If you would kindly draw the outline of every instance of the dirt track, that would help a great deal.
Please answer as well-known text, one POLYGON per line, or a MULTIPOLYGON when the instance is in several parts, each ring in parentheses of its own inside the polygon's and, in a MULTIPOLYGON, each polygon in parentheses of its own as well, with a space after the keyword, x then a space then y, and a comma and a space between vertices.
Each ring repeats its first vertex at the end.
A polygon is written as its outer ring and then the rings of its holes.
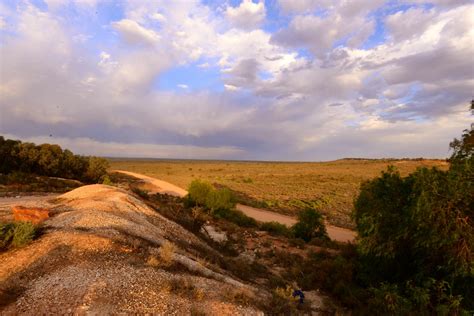
MULTIPOLYGON (((114 170, 113 171, 125 174, 145 181, 150 192, 164 194, 168 194, 181 197, 185 196, 188 192, 185 190, 165 181, 157 179, 140 174, 132 172, 120 170, 114 170)), ((236 208, 252 218, 262 222, 277 222, 289 226, 293 225, 297 221, 296 218, 261 209, 256 208, 240 204, 237 204, 236 208)), ((330 225, 325 225, 329 236, 333 240, 341 242, 349 242, 354 241, 356 234, 355 232, 348 229, 338 227, 330 225)))

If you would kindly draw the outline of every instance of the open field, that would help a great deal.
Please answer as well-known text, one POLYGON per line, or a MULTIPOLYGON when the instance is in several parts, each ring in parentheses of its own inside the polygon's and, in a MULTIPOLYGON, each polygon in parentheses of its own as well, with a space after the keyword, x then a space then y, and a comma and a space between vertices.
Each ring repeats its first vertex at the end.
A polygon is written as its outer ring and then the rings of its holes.
POLYGON ((357 194, 361 182, 374 177, 378 175, 390 165, 394 165, 402 175, 406 175, 420 167, 439 167, 444 169, 449 166, 445 161, 437 160, 399 160, 395 161, 383 160, 354 160, 350 159, 327 162, 254 162, 220 161, 162 160, 135 159, 111 159, 111 169, 120 169, 143 174, 170 182, 182 188, 187 188, 192 179, 205 179, 216 185, 225 186, 237 193, 240 202, 246 204, 265 208, 285 214, 293 215, 306 206, 318 207, 327 217, 328 221, 333 224, 345 227, 351 227, 350 215, 353 201, 357 194))

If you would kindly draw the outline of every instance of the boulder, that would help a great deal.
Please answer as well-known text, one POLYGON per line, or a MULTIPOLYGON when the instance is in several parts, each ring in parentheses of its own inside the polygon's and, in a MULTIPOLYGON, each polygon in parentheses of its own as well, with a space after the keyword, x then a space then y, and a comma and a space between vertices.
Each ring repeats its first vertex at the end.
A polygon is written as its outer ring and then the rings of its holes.
POLYGON ((15 206, 12 207, 13 216, 15 221, 29 221, 33 223, 34 224, 36 224, 40 223, 49 218, 49 209, 31 207, 15 206))
POLYGON ((228 239, 226 233, 224 232, 217 231, 213 226, 209 225, 205 225, 201 227, 201 232, 207 235, 209 238, 218 243, 225 243, 228 239))

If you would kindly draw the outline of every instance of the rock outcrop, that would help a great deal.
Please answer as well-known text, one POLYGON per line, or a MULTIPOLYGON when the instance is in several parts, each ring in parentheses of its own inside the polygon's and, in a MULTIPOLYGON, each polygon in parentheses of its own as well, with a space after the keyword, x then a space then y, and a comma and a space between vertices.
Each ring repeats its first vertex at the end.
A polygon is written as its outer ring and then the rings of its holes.
POLYGON ((44 232, 42 236, 26 247, 0 253, 0 314, 135 314, 189 315, 203 313, 210 315, 253 315, 262 314, 258 309, 249 305, 243 306, 231 300, 228 294, 239 289, 252 294, 256 292, 252 286, 244 284, 227 271, 214 264, 202 261, 202 258, 222 256, 196 236, 179 225, 167 219, 124 190, 104 185, 91 185, 81 187, 56 198, 51 208, 50 217, 43 222, 44 232), (174 266, 165 267, 156 250, 172 243, 174 266))

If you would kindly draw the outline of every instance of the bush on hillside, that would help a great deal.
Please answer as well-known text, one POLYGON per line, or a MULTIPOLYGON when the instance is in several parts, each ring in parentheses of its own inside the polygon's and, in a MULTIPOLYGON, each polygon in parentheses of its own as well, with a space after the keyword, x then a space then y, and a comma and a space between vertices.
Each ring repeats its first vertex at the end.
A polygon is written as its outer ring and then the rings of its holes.
POLYGON ((314 238, 325 239, 329 239, 326 230, 321 213, 312 208, 308 208, 298 213, 298 222, 292 226, 291 230, 292 230, 294 237, 303 239, 307 242, 314 238))
POLYGON ((214 190, 214 189, 211 184, 205 181, 199 180, 193 180, 190 184, 188 188, 188 198, 194 203, 201 206, 205 206, 207 200, 210 192, 214 190))
POLYGON ((230 210, 234 208, 235 204, 234 197, 232 193, 229 189, 224 188, 219 190, 211 190, 208 194, 205 203, 205 205, 210 211, 212 213, 218 210, 230 210))

